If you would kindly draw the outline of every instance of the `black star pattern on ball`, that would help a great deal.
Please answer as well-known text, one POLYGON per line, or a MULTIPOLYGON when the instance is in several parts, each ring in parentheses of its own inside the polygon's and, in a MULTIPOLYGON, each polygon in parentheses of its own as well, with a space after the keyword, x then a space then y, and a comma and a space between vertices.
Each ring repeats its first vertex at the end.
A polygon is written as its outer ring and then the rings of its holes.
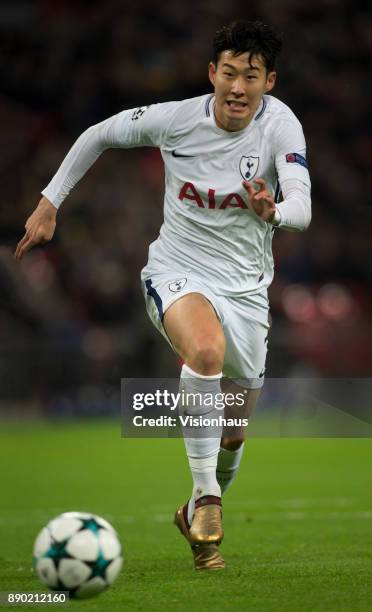
POLYGON ((68 538, 60 542, 58 542, 52 539, 52 542, 48 550, 44 556, 53 560, 54 564, 57 569, 61 560, 66 558, 70 559, 73 558, 66 550, 65 548, 68 542, 69 538, 68 538))
POLYGON ((82 521, 82 525, 79 530, 80 531, 84 530, 86 529, 91 531, 94 533, 98 533, 99 530, 104 529, 94 518, 90 518, 86 519, 79 519, 82 521))
POLYGON ((101 577, 104 579, 106 579, 105 571, 112 561, 112 559, 110 560, 105 559, 103 555, 101 550, 99 550, 99 554, 97 558, 94 562, 85 562, 91 569, 92 573, 89 579, 96 577, 101 577))

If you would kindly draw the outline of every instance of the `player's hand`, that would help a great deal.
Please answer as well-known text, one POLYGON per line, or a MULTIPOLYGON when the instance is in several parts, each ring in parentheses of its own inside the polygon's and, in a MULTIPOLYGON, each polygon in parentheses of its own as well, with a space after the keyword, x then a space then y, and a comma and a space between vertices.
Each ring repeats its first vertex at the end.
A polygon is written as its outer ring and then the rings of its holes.
POLYGON ((17 260, 21 260, 24 254, 34 246, 45 242, 51 240, 55 231, 57 210, 47 198, 43 197, 40 201, 37 207, 27 220, 25 226, 26 231, 23 237, 19 242, 14 253, 14 258, 17 260))
POLYGON ((264 221, 270 223, 273 221, 276 209, 275 202, 271 194, 267 190, 265 182, 263 178, 258 178, 253 181, 259 186, 258 190, 254 189, 252 182, 247 181, 243 181, 243 185, 248 193, 250 206, 259 217, 264 221))

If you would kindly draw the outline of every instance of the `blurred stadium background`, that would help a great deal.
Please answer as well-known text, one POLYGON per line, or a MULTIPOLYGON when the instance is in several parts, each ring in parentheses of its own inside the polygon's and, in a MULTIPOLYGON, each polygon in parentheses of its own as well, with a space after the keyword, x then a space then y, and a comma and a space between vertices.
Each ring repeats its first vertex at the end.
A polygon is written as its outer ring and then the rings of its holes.
POLYGON ((12 252, 23 231, 23 225, 70 146, 85 128, 123 109, 151 103, 194 96, 210 91, 206 73, 215 28, 237 17, 266 20, 284 32, 284 51, 278 66, 279 78, 275 94, 292 107, 304 125, 313 185, 313 223, 305 234, 276 231, 274 242, 276 277, 270 292, 273 319, 267 373, 268 377, 370 377, 372 358, 371 158, 372 154, 371 100, 372 10, 368 0, 258 1, 218 0, 158 2, 143 0, 137 2, 62 0, 17 1, 3 0, 0 5, 1 58, 0 63, 1 154, 0 265, 0 360, 2 417, 49 415, 113 415, 119 410, 120 377, 177 375, 178 367, 173 354, 148 321, 140 289, 139 272, 146 261, 148 244, 157 236, 162 219, 163 169, 159 153, 150 149, 106 152, 70 196, 58 216, 58 228, 53 243, 30 253, 19 266, 12 259, 12 252))

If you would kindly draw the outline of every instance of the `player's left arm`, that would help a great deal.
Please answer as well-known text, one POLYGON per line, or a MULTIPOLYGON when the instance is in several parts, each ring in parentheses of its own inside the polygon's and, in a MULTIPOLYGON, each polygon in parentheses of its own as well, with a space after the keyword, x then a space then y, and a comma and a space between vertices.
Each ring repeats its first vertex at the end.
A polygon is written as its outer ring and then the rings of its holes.
POLYGON ((276 212, 273 219, 275 224, 284 229, 291 231, 303 231, 307 229, 311 221, 311 184, 306 156, 306 144, 301 124, 293 115, 275 123, 275 130, 272 136, 272 142, 274 161, 280 189, 284 199, 276 204, 276 212))
POLYGON ((272 138, 273 152, 279 185, 283 195, 283 200, 277 204, 262 178, 255 179, 253 184, 244 180, 243 185, 247 191, 251 207, 262 220, 290 231, 305 231, 311 222, 311 186, 306 157, 306 144, 300 123, 294 117, 277 123, 272 138))

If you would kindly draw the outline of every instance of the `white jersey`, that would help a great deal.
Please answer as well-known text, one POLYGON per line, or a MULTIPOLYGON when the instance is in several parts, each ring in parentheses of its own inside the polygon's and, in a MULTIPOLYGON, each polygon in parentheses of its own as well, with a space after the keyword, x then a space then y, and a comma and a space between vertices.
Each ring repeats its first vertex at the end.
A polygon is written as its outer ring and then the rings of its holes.
POLYGON ((268 188, 277 200, 281 188, 285 198, 277 207, 280 213, 280 226, 294 230, 304 230, 310 221, 310 181, 307 168, 305 141, 300 123, 289 108, 274 97, 265 95, 253 119, 245 129, 232 133, 217 127, 214 116, 214 96, 210 94, 182 101, 165 103, 124 111, 90 128, 78 139, 49 185, 42 192, 57 208, 70 190, 106 148, 149 146, 159 147, 165 164, 165 185, 164 220, 158 239, 150 245, 148 263, 142 275, 147 278, 157 271, 170 269, 183 277, 192 274, 205 279, 217 295, 239 295, 261 291, 271 283, 273 276, 272 237, 274 228, 251 211, 242 181, 259 177, 264 179, 268 188))

